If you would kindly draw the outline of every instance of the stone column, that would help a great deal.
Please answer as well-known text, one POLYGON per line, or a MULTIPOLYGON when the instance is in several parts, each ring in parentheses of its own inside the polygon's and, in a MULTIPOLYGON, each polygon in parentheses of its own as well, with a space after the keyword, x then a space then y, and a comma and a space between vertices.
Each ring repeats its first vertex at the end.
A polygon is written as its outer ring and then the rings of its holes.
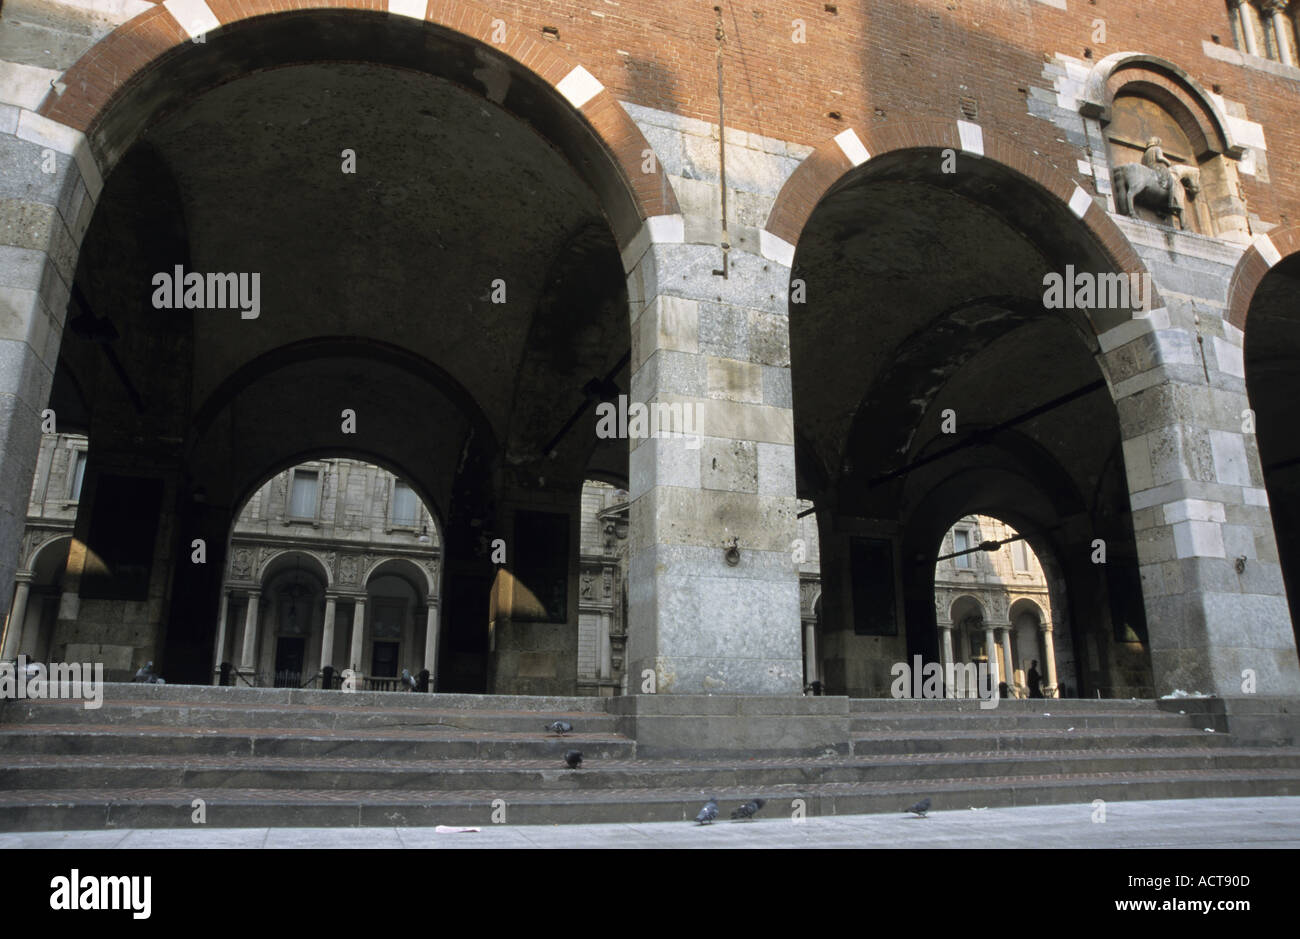
POLYGON ((998 666, 997 648, 993 626, 985 622, 984 626, 985 638, 985 648, 988 665, 990 681, 995 696, 997 693, 997 687, 1000 680, 1000 670, 998 666))
POLYGON ((955 690, 951 683, 950 678, 954 673, 951 667, 954 662, 952 641, 953 623, 939 623, 941 639, 941 661, 945 691, 945 697, 956 697, 955 690))
POLYGON ((1003 652, 1003 672, 1008 685, 1008 695, 1015 697, 1013 684, 1015 672, 1013 662, 1010 638, 1010 625, 997 627, 1001 635, 1001 645, 1003 652))
POLYGON ((1148 264, 1162 272, 1160 306, 1146 315, 1097 314, 1099 344, 1118 412, 1156 696, 1181 688, 1224 697, 1240 696, 1243 670, 1254 671, 1260 696, 1300 696, 1300 671, 1261 463, 1252 425, 1243 418, 1251 406, 1245 390, 1242 331, 1217 315, 1239 254, 1225 250, 1210 260, 1195 253, 1188 235, 1158 236, 1130 218, 1116 221, 1148 264), (1237 557, 1247 558, 1239 572, 1237 557))
MULTIPOLYGON (((83 134, 17 104, 6 107, 5 130, 0 131, 0 152, 4 153, 5 197, 0 203, 0 328, 0 619, 15 595, 12 590, 41 441, 41 412, 47 407, 80 243, 103 183, 83 134)), ((6 87, 4 101, 16 101, 21 92, 6 87)))
POLYGON ((240 671, 251 672, 255 670, 257 662, 258 623, 260 608, 260 589, 249 589, 248 594, 240 671))
POLYGON ((797 536, 793 418, 790 391, 788 319, 790 245, 766 257, 732 249, 723 278, 724 257, 717 241, 687 245, 681 216, 652 218, 623 253, 632 321, 631 405, 671 405, 693 436, 637 438, 629 410, 630 538, 628 656, 629 688, 642 688, 644 672, 654 673, 657 693, 800 694, 803 670, 798 572, 790 547, 797 536), (725 551, 734 540, 737 551, 730 564, 725 551))
POLYGON ((3 642, 3 648, 0 652, 0 660, 11 660, 24 651, 19 647, 25 623, 30 584, 34 575, 28 574, 18 574, 15 578, 15 593, 3 642))
POLYGON ((333 653, 335 638, 335 624, 337 595, 327 593, 322 633, 320 667, 322 671, 326 666, 333 666, 333 653))
POLYGON ((603 612, 599 615, 597 630, 597 671, 600 681, 608 681, 612 675, 611 660, 610 635, 610 614, 603 612))
POLYGON ((1291 27, 1285 13, 1289 0, 1265 0, 1263 8, 1271 17, 1280 60, 1285 64, 1293 66, 1296 64, 1290 41, 1291 27))
POLYGON ((1250 4, 1245 0, 1235 0, 1233 13, 1237 16, 1241 36, 1247 53, 1251 55, 1259 55, 1258 45, 1253 27, 1252 18, 1247 8, 1250 4))
POLYGON ((220 683, 220 667, 224 650, 227 626, 229 591, 222 589, 220 599, 216 638, 214 647, 213 674, 212 684, 216 685, 220 683))
POLYGON ((1053 631, 1051 623, 1043 623, 1040 625, 1044 655, 1045 681, 1043 687, 1044 697, 1055 697, 1057 686, 1057 679, 1054 652, 1053 631))
POLYGON ((439 608, 436 600, 431 598, 427 601, 426 622, 426 633, 424 649, 423 668, 430 672, 430 691, 436 690, 437 666, 439 643, 439 608))
POLYGON ((814 621, 804 622, 804 638, 805 672, 809 684, 819 679, 817 666, 818 662, 816 644, 816 625, 814 621))
POLYGON ((347 666, 355 670, 359 675, 363 658, 366 597, 358 597, 354 603, 350 653, 349 661, 347 666))

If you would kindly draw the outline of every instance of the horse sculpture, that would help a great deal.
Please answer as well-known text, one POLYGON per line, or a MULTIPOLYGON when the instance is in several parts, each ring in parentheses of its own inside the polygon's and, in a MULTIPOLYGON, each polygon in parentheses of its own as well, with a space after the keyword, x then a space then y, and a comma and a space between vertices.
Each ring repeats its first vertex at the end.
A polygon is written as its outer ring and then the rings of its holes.
POLYGON ((1137 163, 1128 163, 1115 168, 1111 175, 1117 210, 1124 215, 1135 216, 1135 204, 1149 208, 1164 216, 1174 216, 1179 230, 1186 230, 1184 192, 1194 198, 1200 191, 1199 168, 1182 164, 1152 167, 1137 163))

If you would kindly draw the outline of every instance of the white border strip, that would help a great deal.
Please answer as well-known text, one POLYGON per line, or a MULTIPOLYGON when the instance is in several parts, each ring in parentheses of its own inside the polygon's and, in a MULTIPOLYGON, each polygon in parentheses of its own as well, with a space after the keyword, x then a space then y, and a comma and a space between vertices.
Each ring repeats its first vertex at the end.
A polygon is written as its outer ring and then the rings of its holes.
POLYGON ((650 216, 621 253, 625 273, 630 273, 648 249, 652 243, 685 243, 684 216, 677 215, 650 216))
POLYGON ((1083 189, 1076 185, 1069 202, 1069 207, 1076 216, 1081 219, 1085 216, 1090 206, 1094 204, 1091 196, 1083 189))
POLYGON ((760 252, 762 256, 774 262, 779 263, 787 267, 792 267, 795 250, 795 246, 765 229, 761 229, 759 233, 760 239, 760 252))
POLYGON ((212 12, 204 0, 164 0, 163 4, 177 22, 189 35, 193 39, 197 39, 207 33, 220 28, 222 24, 212 12))
POLYGON ((982 129, 979 125, 958 119, 957 124, 961 146, 963 151, 981 156, 985 155, 982 129))
POLYGON ((428 0, 388 0, 388 10, 390 14, 401 15, 421 20, 425 19, 427 11, 428 0))
POLYGON ((604 86, 589 72, 579 64, 557 84, 556 88, 571 104, 576 109, 580 109, 595 96, 604 90, 604 86))
POLYGON ((834 140, 845 155, 855 167, 865 163, 870 159, 870 155, 865 146, 852 128, 849 128, 835 136, 834 140))
POLYGON ((1280 253, 1269 237, 1265 234, 1261 234, 1254 239, 1252 245, 1260 256, 1263 258, 1270 268, 1276 265, 1281 259, 1280 253))

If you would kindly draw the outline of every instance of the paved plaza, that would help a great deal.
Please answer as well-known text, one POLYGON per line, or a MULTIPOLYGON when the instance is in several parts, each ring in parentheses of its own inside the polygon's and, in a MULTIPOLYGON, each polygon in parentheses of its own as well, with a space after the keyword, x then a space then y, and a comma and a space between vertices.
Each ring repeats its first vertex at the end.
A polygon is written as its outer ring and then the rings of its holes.
POLYGON ((439 832, 433 828, 286 828, 127 830, 0 833, 0 850, 19 848, 132 849, 255 848, 793 848, 960 848, 964 849, 1095 848, 1217 849, 1222 848, 1300 848, 1300 796, 1115 802, 1105 804, 1105 821, 1092 821, 1099 808, 1086 804, 932 811, 925 819, 902 815, 853 815, 807 819, 799 823, 777 815, 771 802, 753 822, 719 821, 709 826, 680 823, 613 824, 536 826, 495 825, 473 832, 439 832))

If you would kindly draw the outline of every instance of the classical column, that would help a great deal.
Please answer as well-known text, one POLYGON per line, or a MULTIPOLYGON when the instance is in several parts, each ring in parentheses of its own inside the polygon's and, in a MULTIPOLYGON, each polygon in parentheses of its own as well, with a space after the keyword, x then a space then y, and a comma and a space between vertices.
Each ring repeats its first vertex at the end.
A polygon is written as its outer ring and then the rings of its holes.
POLYGON ((1280 59, 1284 64, 1293 66, 1296 64, 1289 40, 1291 27, 1285 13, 1289 0, 1266 0, 1262 7, 1271 15, 1275 39, 1280 59))
POLYGON ((1040 625, 1044 651, 1045 681, 1043 692, 1045 697, 1054 697, 1056 693, 1057 677, 1054 656, 1054 645, 1052 633, 1052 627, 1050 623, 1045 622, 1040 625))
POLYGON ((609 680, 612 675, 610 641, 610 614, 602 612, 599 617, 597 631, 598 677, 603 681, 609 680))
POLYGON ((350 654, 348 666, 359 673, 363 659, 363 651, 365 612, 366 601, 365 597, 358 597, 354 604, 350 654))
POLYGON ((439 609, 436 600, 429 599, 426 614, 426 635, 424 651, 424 667, 430 674, 430 691, 436 690, 437 666, 437 660, 439 644, 439 609))
POLYGON ((0 652, 0 661, 13 659, 24 650, 18 648, 25 622, 30 585, 33 575, 24 573, 15 574, 15 591, 13 603, 10 612, 8 626, 4 637, 3 648, 0 652))
POLYGON ((260 601, 260 588, 248 590, 242 659, 240 666, 241 671, 249 672, 255 670, 258 633, 258 624, 260 601))
POLYGON ((1012 657, 1012 650, 1010 640, 1010 625, 998 627, 1001 634, 1001 644, 1004 656, 1003 660, 1009 696, 1014 696, 1014 689, 1012 685, 1015 673, 1012 657))
POLYGON ((956 697, 956 690, 951 683, 955 672, 951 667, 954 661, 952 639, 953 623, 939 623, 941 638, 941 660, 946 697, 956 697))
POLYGON ((1259 55, 1258 47, 1251 17, 1247 9, 1249 3, 1244 0, 1236 0, 1233 11, 1237 18, 1240 33, 1247 53, 1251 55, 1259 55))
POLYGON ((320 668, 323 669, 334 664, 332 660, 335 636, 336 601, 338 597, 327 593, 322 637, 320 668))
POLYGON ((805 619, 802 623, 802 639, 801 637, 805 684, 810 684, 818 679, 817 669, 816 631, 814 621, 805 619))
POLYGON ((220 679, 220 668, 224 651, 228 614, 229 591, 223 589, 221 593, 216 638, 214 650, 213 679, 213 685, 219 684, 220 679))
POLYGON ((984 626, 985 638, 985 648, 992 692, 996 696, 998 692, 998 686, 1000 679, 1000 671, 998 667, 997 650, 993 626, 985 622, 984 626))

